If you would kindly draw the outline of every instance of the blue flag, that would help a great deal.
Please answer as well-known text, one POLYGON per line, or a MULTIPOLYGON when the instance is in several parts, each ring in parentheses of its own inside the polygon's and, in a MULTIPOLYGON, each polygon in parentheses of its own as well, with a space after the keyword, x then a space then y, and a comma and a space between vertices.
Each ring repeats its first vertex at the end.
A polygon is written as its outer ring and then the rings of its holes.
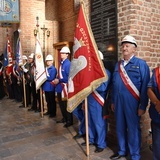
POLYGON ((22 54, 22 48, 21 47, 20 38, 18 38, 16 48, 16 62, 19 66, 23 65, 22 54))
POLYGON ((4 67, 8 66, 8 56, 7 49, 7 45, 6 43, 4 54, 4 65, 3 63, 4 67))

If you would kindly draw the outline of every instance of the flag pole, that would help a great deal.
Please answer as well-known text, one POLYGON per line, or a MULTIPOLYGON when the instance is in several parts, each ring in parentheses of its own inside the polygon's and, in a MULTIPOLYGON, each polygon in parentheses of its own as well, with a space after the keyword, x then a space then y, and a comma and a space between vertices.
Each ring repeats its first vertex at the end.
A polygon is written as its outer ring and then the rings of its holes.
POLYGON ((88 125, 88 105, 87 98, 85 98, 85 122, 86 126, 85 124, 86 128, 86 155, 89 156, 89 138, 88 125))
MULTIPOLYGON (((23 91, 24 97, 23 95, 24 101, 24 107, 26 108, 27 107, 26 96, 26 90, 25 81, 24 72, 22 77, 23 85, 23 91)), ((20 34, 21 30, 19 29, 18 28, 19 36, 19 42, 20 40, 20 34)), ((22 47, 21 49, 21 57, 23 53, 22 52, 22 47)), ((20 45, 22 44, 19 44, 19 47, 21 47, 20 45)), ((22 63, 23 63, 23 62, 22 61, 22 63)))
MULTIPOLYGON (((86 154, 89 158, 90 153, 89 142, 89 136, 88 123, 89 125, 88 120, 88 102, 86 97, 85 100, 85 122, 86 136, 86 154)), ((84 1, 82 0, 80 0, 80 4, 83 6, 84 5, 84 1)))
MULTIPOLYGON (((41 112, 40 112, 41 117, 43 118, 44 117, 43 108, 45 107, 43 106, 43 90, 42 90, 42 87, 40 87, 40 107, 41 107, 41 112)), ((36 18, 37 23, 36 23, 36 29, 34 30, 34 35, 35 35, 35 42, 37 41, 37 35, 39 39, 39 34, 41 34, 39 33, 39 17, 38 16, 36 18)), ((44 59, 44 56, 43 56, 43 59, 44 59)), ((36 44, 36 43, 35 43, 36 44)))
POLYGON ((43 118, 44 117, 43 108, 43 94, 42 87, 40 87, 40 99, 41 103, 40 101, 41 105, 41 117, 43 118))
POLYGON ((26 91, 25 82, 24 73, 22 77, 23 81, 23 86, 24 98, 24 103, 25 109, 27 107, 26 100, 26 91))

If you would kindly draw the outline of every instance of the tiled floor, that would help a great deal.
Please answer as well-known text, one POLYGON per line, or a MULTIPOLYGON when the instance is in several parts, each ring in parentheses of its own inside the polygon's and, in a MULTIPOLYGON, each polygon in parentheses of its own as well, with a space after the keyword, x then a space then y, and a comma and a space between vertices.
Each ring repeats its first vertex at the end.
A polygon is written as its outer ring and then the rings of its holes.
MULTIPOLYGON (((86 156, 86 148, 80 145, 84 140, 82 139, 74 140, 73 137, 76 133, 78 123, 75 119, 74 125, 68 128, 67 129, 63 127, 63 124, 56 124, 56 119, 60 119, 61 117, 58 109, 58 116, 54 119, 47 116, 41 117, 39 113, 31 112, 26 111, 29 108, 21 108, 17 107, 21 104, 9 99, 5 98, 2 100, 0 100, 0 160, 109 160, 109 158, 113 153, 115 146, 110 146, 100 153, 94 153, 94 147, 90 146, 89 156, 86 156)), ((151 160, 152 152, 147 148, 142 151, 142 160, 151 160)), ((125 158, 121 159, 124 160, 125 158)))

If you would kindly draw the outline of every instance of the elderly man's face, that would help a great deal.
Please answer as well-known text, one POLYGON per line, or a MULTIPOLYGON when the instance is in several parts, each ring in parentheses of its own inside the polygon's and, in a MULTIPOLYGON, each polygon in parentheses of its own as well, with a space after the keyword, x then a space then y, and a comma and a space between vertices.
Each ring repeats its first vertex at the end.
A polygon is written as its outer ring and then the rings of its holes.
POLYGON ((123 43, 121 47, 121 50, 124 57, 128 56, 126 57, 130 58, 133 54, 134 56, 134 54, 136 50, 136 48, 134 44, 128 43, 123 43))

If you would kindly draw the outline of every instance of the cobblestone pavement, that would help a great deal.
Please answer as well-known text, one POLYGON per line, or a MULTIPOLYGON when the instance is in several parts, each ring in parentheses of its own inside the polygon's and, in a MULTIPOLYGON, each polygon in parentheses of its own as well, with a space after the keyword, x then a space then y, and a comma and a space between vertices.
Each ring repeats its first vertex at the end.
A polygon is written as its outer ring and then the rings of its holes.
MULTIPOLYGON (((90 145, 90 155, 86 157, 86 148, 80 145, 84 140, 82 139, 74 140, 73 137, 76 133, 78 123, 75 119, 74 125, 68 128, 64 128, 62 124, 56 124, 56 120, 61 118, 58 108, 58 114, 56 118, 49 118, 47 115, 41 118, 40 113, 28 112, 28 108, 18 108, 21 104, 14 101, 5 97, 3 100, 0 100, 0 160, 109 160, 109 158, 113 153, 116 146, 110 146, 100 153, 94 153, 95 147, 90 145)), ((142 151, 142 160, 151 160, 151 156, 152 152, 147 148, 142 151)), ((121 158, 121 160, 125 160, 125 158, 121 158)))

